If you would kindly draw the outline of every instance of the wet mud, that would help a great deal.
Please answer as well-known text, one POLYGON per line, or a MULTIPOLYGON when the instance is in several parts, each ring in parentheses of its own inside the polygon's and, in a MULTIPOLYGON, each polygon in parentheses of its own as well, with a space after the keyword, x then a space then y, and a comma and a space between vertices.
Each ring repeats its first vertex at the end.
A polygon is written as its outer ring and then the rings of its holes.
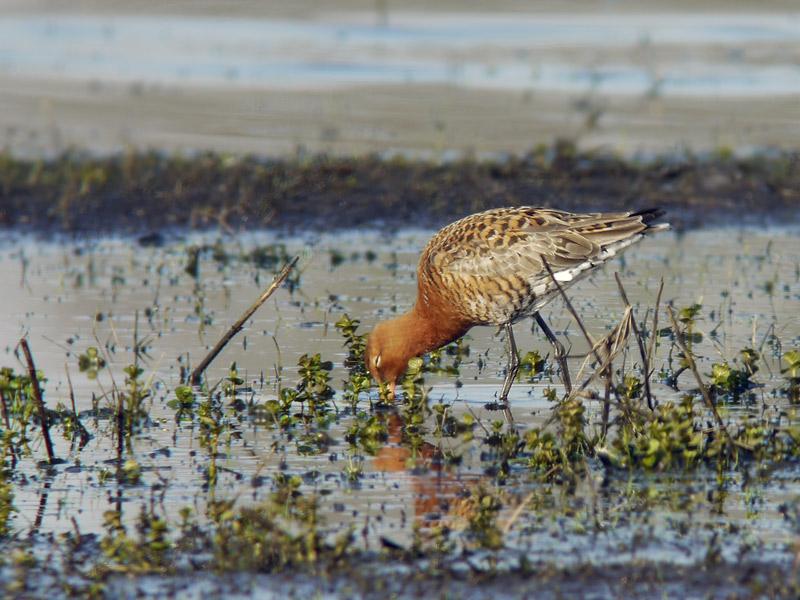
MULTIPOLYGON (((470 213, 498 206, 533 205, 580 211, 627 210, 653 206, 666 208, 671 222, 679 229, 722 224, 764 224, 796 221, 800 215, 800 156, 790 152, 737 158, 723 151, 702 157, 685 156, 639 161, 580 151, 566 142, 542 148, 526 156, 493 161, 468 159, 442 163, 402 159, 324 157, 271 160, 208 153, 188 158, 157 154, 132 153, 109 158, 93 158, 72 152, 53 160, 26 160, 0 154, 0 224, 7 228, 83 233, 116 232, 144 234, 172 228, 205 229, 218 227, 228 232, 268 227, 283 230, 332 230, 366 226, 390 229, 406 225, 426 227, 439 226, 470 213)), ((157 235, 142 242, 158 243, 157 235)))

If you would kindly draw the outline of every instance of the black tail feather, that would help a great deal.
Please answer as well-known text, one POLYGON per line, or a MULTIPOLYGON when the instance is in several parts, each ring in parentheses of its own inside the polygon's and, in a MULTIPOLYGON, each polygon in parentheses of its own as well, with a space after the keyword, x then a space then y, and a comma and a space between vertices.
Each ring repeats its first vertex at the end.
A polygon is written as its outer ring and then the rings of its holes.
POLYGON ((643 223, 648 224, 653 221, 661 217, 666 214, 666 211, 662 209, 657 207, 653 207, 636 211, 630 214, 633 216, 637 216, 641 217, 643 223))

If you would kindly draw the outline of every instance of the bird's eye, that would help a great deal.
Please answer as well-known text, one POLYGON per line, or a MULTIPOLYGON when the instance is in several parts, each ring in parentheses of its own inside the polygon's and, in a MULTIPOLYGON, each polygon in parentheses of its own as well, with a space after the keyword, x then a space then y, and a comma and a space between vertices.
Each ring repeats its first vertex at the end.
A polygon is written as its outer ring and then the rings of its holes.
POLYGON ((381 363, 381 354, 377 354, 374 358, 373 361, 376 368, 379 368, 381 363))

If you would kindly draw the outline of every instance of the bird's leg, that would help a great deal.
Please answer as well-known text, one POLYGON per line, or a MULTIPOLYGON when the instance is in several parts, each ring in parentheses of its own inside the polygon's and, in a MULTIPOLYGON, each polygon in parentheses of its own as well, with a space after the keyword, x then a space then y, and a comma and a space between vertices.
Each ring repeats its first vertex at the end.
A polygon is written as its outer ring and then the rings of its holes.
POLYGON ((554 349, 556 362, 558 363, 562 373, 562 380, 567 394, 570 394, 572 390, 571 380, 566 359, 566 353, 563 345, 555 336, 538 312, 533 315, 538 325, 550 342, 554 349))
POLYGON ((508 357, 508 361, 506 375, 499 399, 499 402, 504 405, 504 414, 508 423, 513 425, 513 418, 507 400, 509 392, 519 369, 519 358, 511 324, 508 323, 502 326, 506 333, 506 338, 508 357))

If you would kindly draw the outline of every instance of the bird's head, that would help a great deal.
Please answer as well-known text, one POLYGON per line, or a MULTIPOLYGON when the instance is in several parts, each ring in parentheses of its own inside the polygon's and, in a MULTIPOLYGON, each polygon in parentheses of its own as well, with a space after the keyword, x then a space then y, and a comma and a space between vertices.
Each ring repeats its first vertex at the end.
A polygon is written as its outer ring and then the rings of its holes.
POLYGON ((415 353, 409 346, 402 324, 396 319, 378 323, 368 337, 365 355, 366 366, 373 378, 380 384, 388 384, 391 397, 394 397, 395 389, 397 381, 407 369, 409 359, 414 357, 415 353))

